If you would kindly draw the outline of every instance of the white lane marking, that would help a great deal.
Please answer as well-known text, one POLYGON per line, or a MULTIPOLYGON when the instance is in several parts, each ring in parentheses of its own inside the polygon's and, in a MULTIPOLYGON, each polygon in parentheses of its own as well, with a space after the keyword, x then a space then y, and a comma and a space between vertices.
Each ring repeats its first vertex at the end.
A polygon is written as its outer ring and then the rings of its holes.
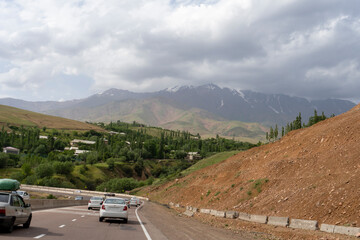
POLYGON ((140 218, 139 217, 139 216, 137 212, 139 208, 140 209, 143 205, 145 203, 142 203, 141 206, 138 207, 135 211, 136 216, 142 228, 147 239, 148 240, 152 240, 150 236, 142 222, 140 218))
POLYGON ((72 221, 74 222, 78 219, 74 219, 72 221))
POLYGON ((43 234, 39 235, 33 238, 35 239, 39 239, 45 236, 47 234, 43 234))
POLYGON ((82 218, 86 216, 82 215, 81 218, 82 216, 82 218))
POLYGON ((62 228, 66 226, 67 225, 60 225, 59 228, 62 228))

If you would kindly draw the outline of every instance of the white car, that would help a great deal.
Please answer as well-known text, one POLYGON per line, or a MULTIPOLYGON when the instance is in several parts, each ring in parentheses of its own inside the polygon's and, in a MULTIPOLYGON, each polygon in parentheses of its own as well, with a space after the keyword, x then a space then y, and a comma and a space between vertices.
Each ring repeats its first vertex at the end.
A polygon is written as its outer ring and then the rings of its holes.
POLYGON ((118 219, 122 219, 126 224, 128 221, 128 207, 125 201, 125 199, 121 198, 112 198, 114 197, 105 199, 100 209, 99 221, 102 222, 105 218, 118 219))
POLYGON ((14 226, 22 224, 24 228, 29 228, 31 222, 32 216, 31 205, 25 203, 21 197, 17 193, 11 192, 4 192, 0 191, 0 227, 5 229, 8 232, 12 232, 14 227, 14 226))
POLYGON ((132 197, 130 200, 130 206, 140 206, 140 199, 135 197, 132 197))
POLYGON ((24 200, 29 200, 30 199, 30 195, 25 191, 21 191, 20 190, 16 191, 17 194, 21 196, 24 200))
POLYGON ((88 210, 90 210, 94 208, 100 208, 102 203, 103 203, 104 199, 103 197, 94 196, 92 197, 91 197, 88 203, 88 210))

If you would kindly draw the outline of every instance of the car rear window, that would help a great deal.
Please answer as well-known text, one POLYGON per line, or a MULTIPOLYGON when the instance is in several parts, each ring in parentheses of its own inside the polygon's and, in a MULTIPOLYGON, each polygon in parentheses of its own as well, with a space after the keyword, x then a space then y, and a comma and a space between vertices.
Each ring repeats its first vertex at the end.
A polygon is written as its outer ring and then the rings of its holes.
POLYGON ((0 194, 0 202, 8 203, 9 199, 9 195, 7 194, 0 194))
POLYGON ((102 200, 102 197, 91 197, 91 200, 102 200))
POLYGON ((110 204, 125 204, 125 201, 122 199, 107 199, 106 198, 105 203, 110 204))

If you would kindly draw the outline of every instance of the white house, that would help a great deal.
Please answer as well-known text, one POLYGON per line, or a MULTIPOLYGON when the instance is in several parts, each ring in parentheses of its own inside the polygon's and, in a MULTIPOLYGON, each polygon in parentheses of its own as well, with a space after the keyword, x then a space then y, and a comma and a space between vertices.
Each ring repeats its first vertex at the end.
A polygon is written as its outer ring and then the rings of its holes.
POLYGON ((5 147, 4 149, 3 147, 3 151, 4 153, 13 154, 19 154, 20 152, 20 150, 16 148, 12 147, 5 147))

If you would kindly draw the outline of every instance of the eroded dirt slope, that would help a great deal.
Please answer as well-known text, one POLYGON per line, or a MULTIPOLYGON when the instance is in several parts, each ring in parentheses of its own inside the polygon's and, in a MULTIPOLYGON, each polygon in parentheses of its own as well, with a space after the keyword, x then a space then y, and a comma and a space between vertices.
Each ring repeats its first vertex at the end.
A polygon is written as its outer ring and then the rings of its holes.
POLYGON ((322 223, 356 226, 360 226, 360 104, 348 112, 319 123, 311 127, 291 132, 279 141, 243 152, 224 161, 162 186, 149 190, 149 197, 162 203, 174 202, 197 207, 217 209, 221 210, 230 209, 251 213, 306 219, 314 219, 322 223))

